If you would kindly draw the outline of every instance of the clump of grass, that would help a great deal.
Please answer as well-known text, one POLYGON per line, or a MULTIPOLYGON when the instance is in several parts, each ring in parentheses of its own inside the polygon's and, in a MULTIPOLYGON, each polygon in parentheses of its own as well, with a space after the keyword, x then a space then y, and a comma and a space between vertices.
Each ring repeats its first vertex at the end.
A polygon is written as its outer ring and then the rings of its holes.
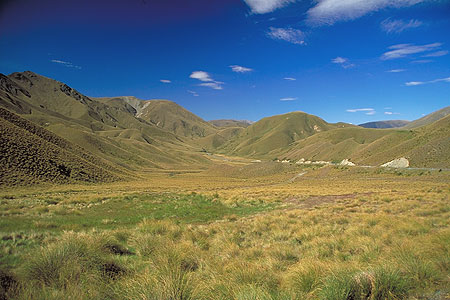
POLYGON ((12 295, 14 295, 16 289, 18 284, 16 279, 13 275, 8 272, 4 270, 0 269, 0 300, 12 298, 12 295))
POLYGON ((317 290, 320 286, 323 275, 326 269, 326 267, 323 263, 311 260, 309 261, 303 261, 294 266, 289 271, 285 279, 284 284, 285 288, 291 292, 295 297, 300 299, 304 298, 306 299, 316 294, 317 290))
POLYGON ((21 270, 24 281, 32 284, 27 287, 35 286, 38 292, 45 293, 50 290, 60 292, 79 289, 88 294, 96 290, 98 285, 105 285, 110 281, 118 278, 127 272, 126 268, 116 259, 110 255, 111 251, 104 242, 104 239, 99 239, 93 235, 69 233, 63 236, 58 242, 47 245, 29 255, 26 263, 21 270))

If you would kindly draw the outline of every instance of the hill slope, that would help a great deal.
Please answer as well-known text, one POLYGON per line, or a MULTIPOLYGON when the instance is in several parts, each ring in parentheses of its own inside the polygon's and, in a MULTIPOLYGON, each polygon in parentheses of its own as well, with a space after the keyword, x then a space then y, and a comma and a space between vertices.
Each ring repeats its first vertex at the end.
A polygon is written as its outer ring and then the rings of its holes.
POLYGON ((82 148, 67 141, 23 118, 7 110, 0 107, 0 185, 28 184, 39 182, 51 182, 64 183, 77 181, 92 182, 105 182, 118 180, 121 176, 117 175, 120 171, 123 175, 123 170, 119 170, 111 165, 92 155, 82 148))
POLYGON ((360 124, 358 126, 366 128, 376 128, 380 129, 393 128, 397 128, 405 126, 410 123, 410 121, 402 120, 387 120, 385 121, 377 121, 360 124))
POLYGON ((14 73, 8 76, 0 75, 0 105, 19 114, 23 117, 72 142, 81 146, 92 153, 122 167, 132 170, 151 168, 181 168, 182 166, 194 164, 202 165, 208 162, 200 152, 201 148, 191 146, 182 141, 177 135, 135 116, 130 105, 126 106, 117 106, 109 105, 86 96, 62 83, 28 71, 21 73, 14 73))
POLYGON ((303 158, 310 160, 340 161, 347 158, 356 163, 362 165, 379 165, 400 157, 406 157, 410 162, 412 167, 425 167, 446 168, 450 168, 450 122, 450 116, 447 116, 432 124, 413 130, 399 130, 389 129, 383 130, 359 128, 345 128, 332 130, 314 135, 298 142, 292 145, 289 150, 284 153, 285 157, 293 160, 297 160, 303 158))
POLYGON ((403 127, 407 129, 412 129, 416 128, 433 123, 442 118, 450 114, 450 106, 441 109, 427 115, 421 118, 411 122, 405 126, 403 127))
POLYGON ((196 138, 197 137, 204 137, 217 132, 217 130, 214 126, 195 115, 174 102, 167 100, 142 100, 135 97, 125 96, 120 97, 106 98, 96 98, 110 106, 124 108, 138 118, 145 120, 160 128, 182 137, 196 138))
POLYGON ((339 124, 331 124, 316 116, 310 115, 303 112, 294 112, 265 118, 244 129, 240 134, 220 148, 219 151, 230 154, 243 156, 268 157, 275 155, 287 147, 294 142, 315 134, 321 132, 340 127, 353 127, 353 125, 343 123, 339 124))

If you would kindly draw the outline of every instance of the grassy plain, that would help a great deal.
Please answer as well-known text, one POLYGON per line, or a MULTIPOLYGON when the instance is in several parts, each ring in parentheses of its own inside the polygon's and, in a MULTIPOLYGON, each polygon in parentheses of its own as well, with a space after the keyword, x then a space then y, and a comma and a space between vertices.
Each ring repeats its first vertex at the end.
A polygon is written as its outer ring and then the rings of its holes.
POLYGON ((303 167, 280 163, 236 164, 212 167, 209 171, 178 170, 141 173, 141 181, 85 185, 43 185, 17 188, 2 188, 0 192, 0 299, 253 299, 257 300, 298 299, 450 299, 450 271, 450 172, 435 170, 393 170, 373 168, 321 167, 317 166, 303 167))

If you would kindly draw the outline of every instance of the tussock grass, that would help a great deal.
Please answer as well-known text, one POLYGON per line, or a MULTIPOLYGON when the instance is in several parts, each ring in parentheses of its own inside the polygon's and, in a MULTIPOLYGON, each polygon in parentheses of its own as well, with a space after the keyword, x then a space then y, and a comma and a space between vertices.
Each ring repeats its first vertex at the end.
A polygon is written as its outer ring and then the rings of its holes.
POLYGON ((17 193, 14 199, 6 199, 3 205, 19 207, 22 212, 13 219, 0 219, 6 230, 0 234, 1 269, 18 283, 8 290, 8 297, 15 299, 271 299, 418 299, 429 297, 444 297, 449 294, 450 242, 447 175, 440 173, 434 177, 399 177, 393 174, 372 174, 372 179, 362 178, 351 170, 329 170, 340 177, 328 181, 324 190, 324 179, 314 176, 323 170, 305 176, 300 182, 272 184, 261 186, 261 180, 212 182, 198 174, 197 180, 204 183, 203 189, 188 180, 183 187, 179 178, 161 179, 161 186, 172 192, 161 193, 136 183, 132 194, 120 185, 113 191, 106 187, 101 195, 94 189, 54 190, 45 195, 36 191, 17 193), (37 214, 30 206, 60 197, 60 201, 42 215, 37 214), (7 229, 29 218, 40 227, 7 229), (61 216, 53 212, 53 207, 79 211, 78 215, 69 214, 61 216), (186 189, 180 191, 169 187, 176 184, 186 189), (74 232, 63 230, 78 223, 74 232), (422 214, 427 210, 432 210, 433 214, 422 214))

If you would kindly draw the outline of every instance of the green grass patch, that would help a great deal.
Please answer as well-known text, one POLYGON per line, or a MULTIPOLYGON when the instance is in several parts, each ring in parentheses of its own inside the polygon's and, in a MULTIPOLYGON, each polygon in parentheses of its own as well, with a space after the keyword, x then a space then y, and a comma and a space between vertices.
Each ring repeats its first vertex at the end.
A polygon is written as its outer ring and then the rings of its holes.
POLYGON ((193 193, 187 194, 176 194, 138 193, 125 196, 112 198, 99 202, 94 199, 81 206, 73 205, 51 205, 56 207, 44 216, 35 216, 26 214, 1 217, 0 226, 3 232, 15 232, 19 230, 31 230, 36 229, 54 231, 71 230, 78 231, 92 228, 103 229, 110 229, 126 227, 131 227, 145 219, 154 219, 158 220, 169 219, 179 223, 205 223, 231 216, 243 216, 273 209, 276 204, 271 204, 247 202, 236 202, 229 206, 216 197, 193 193))

